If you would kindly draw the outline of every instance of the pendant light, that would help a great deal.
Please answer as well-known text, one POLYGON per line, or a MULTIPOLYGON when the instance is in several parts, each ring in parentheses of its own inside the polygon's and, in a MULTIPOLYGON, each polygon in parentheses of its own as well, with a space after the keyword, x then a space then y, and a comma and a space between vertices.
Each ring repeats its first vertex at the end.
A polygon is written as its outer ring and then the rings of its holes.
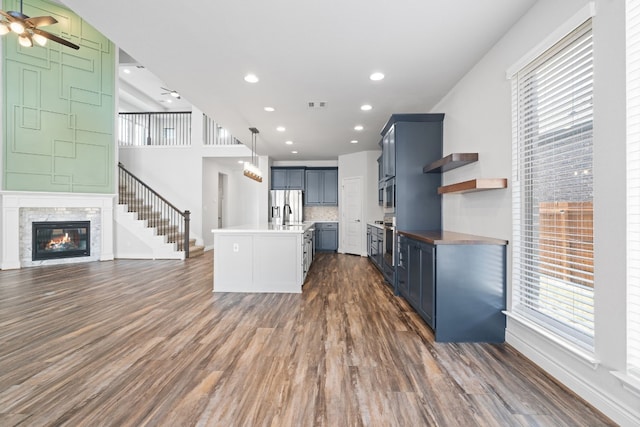
POLYGON ((244 175, 258 182, 263 182, 262 174, 258 166, 257 167, 258 157, 256 151, 257 134, 259 133, 257 128, 252 127, 248 129, 252 132, 251 139, 251 162, 244 162, 244 175), (255 164, 254 161, 254 155, 255 157, 255 164))

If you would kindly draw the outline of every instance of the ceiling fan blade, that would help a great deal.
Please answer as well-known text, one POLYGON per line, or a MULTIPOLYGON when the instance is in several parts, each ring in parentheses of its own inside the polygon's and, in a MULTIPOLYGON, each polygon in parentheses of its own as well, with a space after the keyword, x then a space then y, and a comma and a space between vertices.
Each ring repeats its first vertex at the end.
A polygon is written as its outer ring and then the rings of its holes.
POLYGON ((68 41, 50 33, 39 29, 34 27, 33 32, 36 34, 38 34, 50 40, 61 44, 68 47, 78 50, 79 46, 72 43, 68 41))
POLYGON ((14 20, 15 18, 7 12, 0 10, 0 15, 4 16, 5 17, 10 21, 14 20))
POLYGON ((54 24, 58 22, 56 19, 51 16, 40 16, 38 17, 32 17, 25 19, 25 23, 33 27, 37 27, 50 25, 54 24))

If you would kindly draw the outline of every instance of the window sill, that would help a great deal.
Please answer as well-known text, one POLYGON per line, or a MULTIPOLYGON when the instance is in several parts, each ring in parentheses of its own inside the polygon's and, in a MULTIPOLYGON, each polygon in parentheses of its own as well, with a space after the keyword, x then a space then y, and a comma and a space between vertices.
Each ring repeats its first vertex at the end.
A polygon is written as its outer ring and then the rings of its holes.
POLYGON ((509 318, 531 330, 545 339, 557 345, 570 354, 593 369, 597 369, 601 362, 596 358, 594 354, 583 349, 566 341, 561 339, 535 323, 518 314, 506 310, 502 312, 509 318))
POLYGON ((627 372, 619 371, 611 371, 611 374, 617 378, 621 383, 623 388, 636 396, 640 398, 640 378, 629 375, 627 372))

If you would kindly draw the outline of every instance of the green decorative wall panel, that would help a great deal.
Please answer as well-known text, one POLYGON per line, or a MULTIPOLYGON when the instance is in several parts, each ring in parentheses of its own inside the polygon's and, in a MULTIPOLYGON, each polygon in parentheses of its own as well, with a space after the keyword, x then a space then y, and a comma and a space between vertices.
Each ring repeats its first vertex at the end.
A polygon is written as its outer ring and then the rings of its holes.
MULTIPOLYGON (((2 36, 3 50, 4 122, 3 188, 7 190, 94 193, 114 193, 115 148, 114 127, 115 112, 114 97, 115 48, 111 42, 76 15, 63 7, 43 0, 25 0, 24 13, 29 16, 52 16, 58 20, 57 24, 42 28, 81 46, 77 51, 50 41, 43 47, 37 46, 26 48, 19 45, 15 33, 2 36)), ((20 10, 19 0, 4 0, 4 10, 20 10)))

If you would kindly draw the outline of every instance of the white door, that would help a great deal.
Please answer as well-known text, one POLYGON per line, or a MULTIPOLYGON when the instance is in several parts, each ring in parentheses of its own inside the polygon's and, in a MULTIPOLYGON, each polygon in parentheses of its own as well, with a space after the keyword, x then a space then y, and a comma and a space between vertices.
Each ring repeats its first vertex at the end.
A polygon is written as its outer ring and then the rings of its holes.
POLYGON ((341 234, 342 252, 347 253, 361 255, 363 254, 362 246, 364 230, 364 224, 362 220, 363 205, 362 204, 362 177, 352 177, 343 179, 342 184, 342 195, 341 199, 342 213, 342 222, 341 220, 342 229, 341 234))

